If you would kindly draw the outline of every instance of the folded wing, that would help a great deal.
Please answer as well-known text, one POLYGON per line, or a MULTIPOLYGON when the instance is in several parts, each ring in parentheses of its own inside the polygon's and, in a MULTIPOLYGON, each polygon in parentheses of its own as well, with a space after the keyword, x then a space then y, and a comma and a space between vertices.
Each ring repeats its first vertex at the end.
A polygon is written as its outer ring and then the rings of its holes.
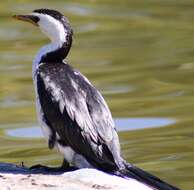
POLYGON ((114 125, 111 114, 102 96, 90 83, 82 74, 75 70, 70 66, 64 63, 46 63, 40 65, 37 73, 38 91, 39 100, 46 119, 52 129, 60 139, 63 144, 71 147, 76 152, 82 155, 93 165, 98 168, 106 170, 113 170, 117 168, 120 161, 120 150, 118 138, 114 125))

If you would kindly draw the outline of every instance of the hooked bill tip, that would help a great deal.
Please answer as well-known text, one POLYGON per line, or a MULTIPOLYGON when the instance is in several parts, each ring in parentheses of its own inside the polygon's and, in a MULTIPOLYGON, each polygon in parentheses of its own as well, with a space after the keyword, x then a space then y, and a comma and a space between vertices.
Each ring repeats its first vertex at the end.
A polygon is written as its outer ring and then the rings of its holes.
POLYGON ((12 15, 12 18, 16 19, 17 17, 17 15, 12 15))

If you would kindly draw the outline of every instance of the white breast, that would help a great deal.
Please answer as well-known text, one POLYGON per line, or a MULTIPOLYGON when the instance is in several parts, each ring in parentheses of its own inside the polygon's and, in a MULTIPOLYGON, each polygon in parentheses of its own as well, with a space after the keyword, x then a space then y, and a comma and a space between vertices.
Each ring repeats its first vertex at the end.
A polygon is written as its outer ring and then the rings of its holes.
POLYGON ((59 151, 62 155, 64 155, 66 161, 69 161, 67 162, 72 163, 73 159, 75 155, 75 153, 71 147, 67 146, 63 147, 65 146, 61 146, 58 142, 57 144, 57 147, 59 151))

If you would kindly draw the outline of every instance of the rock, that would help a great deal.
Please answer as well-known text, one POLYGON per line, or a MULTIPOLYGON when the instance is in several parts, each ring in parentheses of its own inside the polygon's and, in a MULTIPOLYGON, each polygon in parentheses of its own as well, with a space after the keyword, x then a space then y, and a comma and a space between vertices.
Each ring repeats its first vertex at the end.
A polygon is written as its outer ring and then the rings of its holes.
POLYGON ((53 174, 49 173, 40 173, 40 171, 33 171, 33 172, 26 167, 16 165, 7 163, 0 163, 0 184, 1 190, 152 190, 148 186, 144 185, 137 181, 133 179, 125 179, 115 176, 104 173, 95 169, 81 169, 71 172, 62 173, 62 174, 57 173, 53 174))

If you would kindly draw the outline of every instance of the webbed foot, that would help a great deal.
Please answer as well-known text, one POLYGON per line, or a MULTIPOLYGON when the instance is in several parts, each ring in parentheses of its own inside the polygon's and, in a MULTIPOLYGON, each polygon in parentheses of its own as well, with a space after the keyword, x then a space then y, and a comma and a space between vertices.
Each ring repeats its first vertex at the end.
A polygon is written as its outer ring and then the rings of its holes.
POLYGON ((55 145, 56 139, 56 134, 53 130, 52 133, 49 137, 48 141, 48 145, 49 149, 53 149, 55 145))
POLYGON ((48 141, 48 145, 49 149, 53 149, 55 145, 55 139, 50 138, 48 141))
POLYGON ((57 167, 50 167, 39 164, 35 165, 34 165, 29 168, 31 170, 37 172, 49 172, 53 173, 58 172, 64 172, 73 171, 77 169, 79 168, 77 168, 72 166, 64 167, 65 166, 57 167))

